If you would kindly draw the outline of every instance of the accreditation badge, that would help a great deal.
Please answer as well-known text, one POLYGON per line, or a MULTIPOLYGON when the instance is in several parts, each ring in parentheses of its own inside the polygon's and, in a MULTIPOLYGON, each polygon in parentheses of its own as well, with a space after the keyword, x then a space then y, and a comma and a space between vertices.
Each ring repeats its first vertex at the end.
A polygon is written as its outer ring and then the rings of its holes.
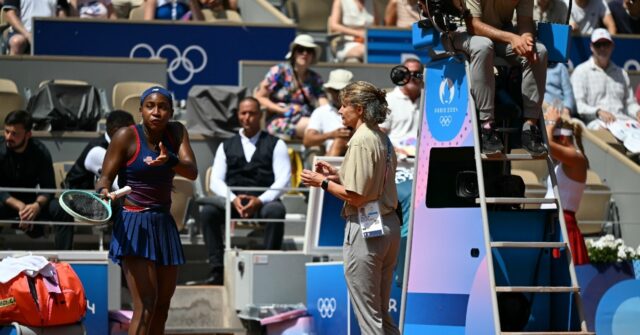
POLYGON ((364 239, 368 238, 380 236, 384 235, 383 227, 382 223, 382 219, 379 206, 378 201, 371 201, 362 206, 358 208, 358 220, 362 234, 364 239))

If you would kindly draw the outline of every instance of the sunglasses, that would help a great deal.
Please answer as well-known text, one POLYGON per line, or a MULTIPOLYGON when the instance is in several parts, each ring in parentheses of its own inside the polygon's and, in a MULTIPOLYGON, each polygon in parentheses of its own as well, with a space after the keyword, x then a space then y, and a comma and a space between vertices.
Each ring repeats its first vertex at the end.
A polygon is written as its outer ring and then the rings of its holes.
POLYGON ((600 48, 607 47, 607 48, 611 46, 612 44, 612 42, 606 41, 599 41, 594 43, 593 42, 593 46, 598 49, 600 48))
POLYGON ((310 54, 315 54, 315 49, 313 48, 300 47, 296 47, 294 50, 294 52, 300 53, 304 53, 306 52, 310 54))

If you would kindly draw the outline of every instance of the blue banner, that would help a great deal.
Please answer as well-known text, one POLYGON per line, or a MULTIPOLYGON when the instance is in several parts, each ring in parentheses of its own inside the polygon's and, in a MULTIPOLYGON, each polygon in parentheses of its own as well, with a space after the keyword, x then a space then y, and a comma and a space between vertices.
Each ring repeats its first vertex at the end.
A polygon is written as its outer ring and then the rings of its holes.
POLYGON ((174 92, 176 99, 185 99, 192 85, 237 85, 239 80, 238 60, 283 60, 289 48, 289 44, 295 37, 295 28, 286 26, 224 25, 151 22, 138 22, 118 21, 35 19, 34 24, 34 55, 87 56, 142 58, 167 58, 168 88, 174 92))
POLYGON ((87 301, 87 311, 83 321, 88 335, 106 335, 109 333, 108 308, 108 265, 106 261, 104 264, 70 263, 73 269, 77 274, 83 284, 87 301))
MULTIPOLYGON (((342 262, 332 262, 330 263, 310 263, 306 264, 307 290, 307 310, 314 320, 315 333, 319 335, 343 334, 350 335, 357 335, 361 334, 353 309, 347 289, 342 262)), ((396 325, 398 325, 401 302, 402 290, 400 286, 393 284, 391 290, 391 295, 389 303, 389 311, 396 325)))

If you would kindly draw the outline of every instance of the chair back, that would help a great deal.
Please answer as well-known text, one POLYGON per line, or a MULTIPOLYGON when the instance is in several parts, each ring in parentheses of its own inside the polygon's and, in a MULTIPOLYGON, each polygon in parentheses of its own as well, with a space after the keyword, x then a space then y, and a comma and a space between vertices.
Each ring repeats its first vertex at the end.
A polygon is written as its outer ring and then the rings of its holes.
POLYGON ((323 32, 327 30, 328 24, 327 20, 325 19, 331 15, 332 3, 334 2, 330 0, 318 0, 314 1, 304 0, 288 0, 286 6, 290 17, 292 17, 298 26, 298 30, 303 31, 323 32))
POLYGON ((17 110, 23 109, 24 103, 22 96, 19 94, 17 86, 12 80, 8 79, 4 79, 0 78, 0 129, 4 129, 4 121, 7 115, 11 112, 17 110))
POLYGON ((132 94, 124 98, 123 102, 119 109, 123 110, 129 113, 133 116, 134 123, 138 124, 142 122, 142 115, 140 111, 140 94, 132 94))
POLYGON ((179 176, 175 176, 173 180, 173 190, 171 195, 172 201, 170 211, 177 225, 178 231, 181 231, 185 226, 187 218, 189 203, 194 196, 195 187, 194 186, 194 182, 186 178, 179 176))
POLYGON ((123 109, 124 102, 126 98, 132 95, 137 95, 139 98, 145 90, 151 87, 156 86, 163 86, 157 83, 149 82, 125 81, 127 82, 119 82, 114 85, 112 93, 112 105, 113 109, 123 109))
POLYGON ((66 176, 66 175, 71 168, 75 162, 73 161, 61 161, 57 162, 54 162, 53 165, 55 184, 57 188, 63 188, 62 184, 66 176))
POLYGON ((144 2, 141 6, 135 7, 130 10, 129 15, 129 20, 144 20, 144 2))

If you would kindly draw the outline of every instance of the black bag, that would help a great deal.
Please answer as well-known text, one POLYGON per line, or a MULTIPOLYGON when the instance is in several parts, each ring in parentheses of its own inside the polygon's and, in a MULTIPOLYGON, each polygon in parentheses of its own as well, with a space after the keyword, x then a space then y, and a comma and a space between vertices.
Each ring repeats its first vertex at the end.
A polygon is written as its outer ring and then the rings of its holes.
POLYGON ((98 122, 101 117, 101 103, 99 94, 97 89, 90 85, 77 85, 63 84, 52 82, 48 82, 39 89, 35 95, 30 98, 27 106, 27 110, 34 119, 34 130, 49 130, 53 131, 72 130, 76 130, 95 131, 98 122))

